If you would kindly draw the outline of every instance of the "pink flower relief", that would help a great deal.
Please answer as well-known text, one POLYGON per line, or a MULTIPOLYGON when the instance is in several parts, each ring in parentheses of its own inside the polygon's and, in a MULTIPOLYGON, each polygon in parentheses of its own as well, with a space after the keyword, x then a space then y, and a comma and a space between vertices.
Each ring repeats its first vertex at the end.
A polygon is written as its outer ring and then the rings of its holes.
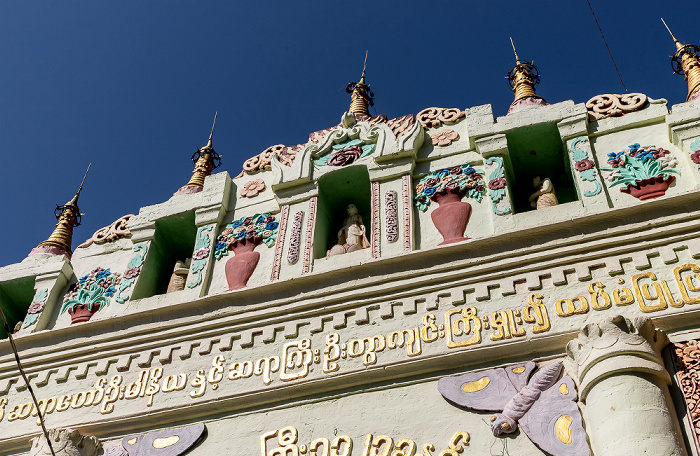
POLYGON ((580 172, 583 171, 590 169, 594 167, 594 164, 592 160, 588 159, 584 159, 575 163, 575 169, 580 172))
POLYGON ((440 147, 448 145, 459 138, 459 134, 453 130, 449 129, 446 129, 431 135, 432 144, 440 147))

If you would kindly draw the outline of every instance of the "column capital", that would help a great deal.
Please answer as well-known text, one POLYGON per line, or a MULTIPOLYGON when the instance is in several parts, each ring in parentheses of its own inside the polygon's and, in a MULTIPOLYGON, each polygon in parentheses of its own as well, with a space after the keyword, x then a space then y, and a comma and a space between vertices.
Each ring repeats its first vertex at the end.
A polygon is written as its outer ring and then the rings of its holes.
POLYGON ((661 355, 661 351, 669 342, 666 334, 655 326, 649 318, 639 317, 631 319, 618 315, 607 318, 599 323, 591 323, 582 328, 577 338, 567 343, 567 357, 571 373, 578 378, 581 401, 585 401, 587 395, 593 385, 606 377, 625 372, 637 372, 650 374, 659 377, 667 384, 671 383, 670 375, 665 369, 661 355))

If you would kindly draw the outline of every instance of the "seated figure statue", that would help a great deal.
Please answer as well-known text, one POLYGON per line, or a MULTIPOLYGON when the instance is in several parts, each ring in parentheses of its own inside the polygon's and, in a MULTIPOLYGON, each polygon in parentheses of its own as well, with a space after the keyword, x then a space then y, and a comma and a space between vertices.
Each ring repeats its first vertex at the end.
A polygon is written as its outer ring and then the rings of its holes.
POLYGON ((366 236, 366 230, 362 218, 354 204, 348 204, 347 209, 348 217, 343 221, 343 226, 338 233, 338 243, 327 251, 327 256, 337 255, 351 252, 362 249, 369 248, 370 244, 366 236))
POLYGON ((558 204, 557 197, 552 183, 550 179, 545 177, 543 180, 541 176, 536 176, 533 180, 533 187, 539 189, 529 197, 530 204, 533 208, 540 209, 553 206, 558 204))

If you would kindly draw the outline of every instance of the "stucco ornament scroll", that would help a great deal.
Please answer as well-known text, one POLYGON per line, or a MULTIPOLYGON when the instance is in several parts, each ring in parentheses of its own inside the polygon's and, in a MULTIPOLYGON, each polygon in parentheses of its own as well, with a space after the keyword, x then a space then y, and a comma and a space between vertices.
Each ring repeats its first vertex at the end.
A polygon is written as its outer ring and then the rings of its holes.
POLYGON ((30 305, 26 316, 23 324, 23 328, 26 328, 36 323, 46 303, 48 296, 48 287, 40 290, 36 291, 35 295, 30 305))
POLYGON ((438 383, 438 388, 443 397, 456 405, 477 410, 498 412, 489 419, 494 437, 513 433, 520 427, 533 442, 543 450, 555 456, 589 456, 590 452, 576 400, 577 396, 574 382, 567 374, 560 378, 563 363, 559 361, 536 370, 534 361, 526 364, 469 373, 461 376, 441 378, 438 383))
POLYGON ((131 236, 131 233, 128 227, 129 220, 135 215, 133 214, 130 214, 123 216, 108 226, 100 229, 95 232, 92 237, 77 247, 80 248, 87 247, 93 243, 100 244, 131 236))
POLYGON ((388 242, 395 242, 398 238, 398 195, 396 191, 392 190, 385 193, 385 211, 386 237, 388 242))
POLYGON ((597 120, 609 117, 614 117, 621 116, 640 109, 646 106, 648 101, 647 96, 641 93, 632 93, 624 95, 606 94, 598 95, 592 98, 586 103, 589 119, 593 120, 597 120))
POLYGON ((505 177, 503 163, 503 158, 497 156, 495 157, 490 157, 485 160, 485 165, 496 165, 496 167, 489 176, 488 189, 489 187, 489 195, 492 201, 492 210, 497 215, 505 215, 511 213, 510 204, 506 204, 501 210, 498 206, 498 203, 506 196, 507 184, 505 177))
POLYGON ((190 268, 190 273, 196 276, 187 284, 187 288, 193 288, 202 283, 202 273, 209 259, 211 251, 212 236, 207 233, 213 233, 215 225, 213 223, 199 228, 197 235, 197 240, 195 245, 195 249, 192 255, 192 260, 190 268))
POLYGON ((204 436, 205 426, 203 423, 193 425, 180 428, 163 430, 140 435, 127 436, 122 439, 122 444, 130 456, 179 456, 185 453, 195 445, 204 436))
POLYGON ((434 128, 442 126, 444 124, 446 125, 453 124, 465 117, 465 112, 457 108, 441 108, 433 107, 431 108, 427 108, 419 112, 417 116, 418 120, 424 128, 434 128))
POLYGON ((287 259, 289 264, 294 264, 298 261, 299 257, 301 240, 302 224, 304 216, 304 211, 297 211, 294 217, 294 220, 292 226, 292 232, 290 238, 290 246, 288 251, 288 255, 287 259))
POLYGON ((579 174, 581 180, 587 182, 592 182, 594 185, 593 189, 584 190, 584 196, 589 197, 597 195, 601 192, 602 187, 596 175, 595 163, 589 158, 588 153, 583 147, 589 148, 590 147, 588 139, 585 136, 575 138, 571 143, 570 148, 575 169, 579 174))
POLYGON ((686 342, 674 344, 674 350, 676 357, 676 362, 678 382, 683 394, 688 410, 687 418, 690 420, 693 440, 696 448, 700 450, 700 344, 698 340, 691 340, 686 342))
POLYGON ((135 254, 130 260, 119 284, 119 287, 115 299, 118 303, 122 304, 128 300, 130 296, 122 294, 130 288, 137 279, 140 274, 141 270, 149 245, 148 243, 139 243, 132 248, 135 254))
MULTIPOLYGON (((96 456, 102 447, 101 443, 96 437, 84 435, 78 431, 73 429, 50 429, 48 432, 52 448, 57 456, 96 456)), ((29 456, 51 456, 51 452, 45 437, 41 435, 30 440, 31 446, 29 456)))

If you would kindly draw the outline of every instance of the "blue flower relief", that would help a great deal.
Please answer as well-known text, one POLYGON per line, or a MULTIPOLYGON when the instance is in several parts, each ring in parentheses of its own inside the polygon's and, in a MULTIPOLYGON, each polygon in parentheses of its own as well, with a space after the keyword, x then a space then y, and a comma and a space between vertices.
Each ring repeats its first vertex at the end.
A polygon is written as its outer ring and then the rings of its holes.
POLYGON ((466 167, 463 172, 468 175, 472 174, 477 171, 474 168, 470 167, 466 167))
POLYGON ((238 220, 238 221, 233 222, 231 226, 232 228, 236 228, 242 225, 242 220, 238 220))
POLYGON ((427 187, 426 189, 425 187, 424 194, 427 196, 431 196, 435 193, 435 189, 432 187, 427 187))
MULTIPOLYGON (((441 179, 450 175, 450 174, 449 170, 445 169, 441 170, 439 170, 436 177, 441 180, 441 179)), ((473 173, 473 168, 472 171, 473 173)))
POLYGON ((279 224, 276 222, 269 222, 271 223, 267 223, 265 227, 266 230, 273 230, 277 228, 279 224))

